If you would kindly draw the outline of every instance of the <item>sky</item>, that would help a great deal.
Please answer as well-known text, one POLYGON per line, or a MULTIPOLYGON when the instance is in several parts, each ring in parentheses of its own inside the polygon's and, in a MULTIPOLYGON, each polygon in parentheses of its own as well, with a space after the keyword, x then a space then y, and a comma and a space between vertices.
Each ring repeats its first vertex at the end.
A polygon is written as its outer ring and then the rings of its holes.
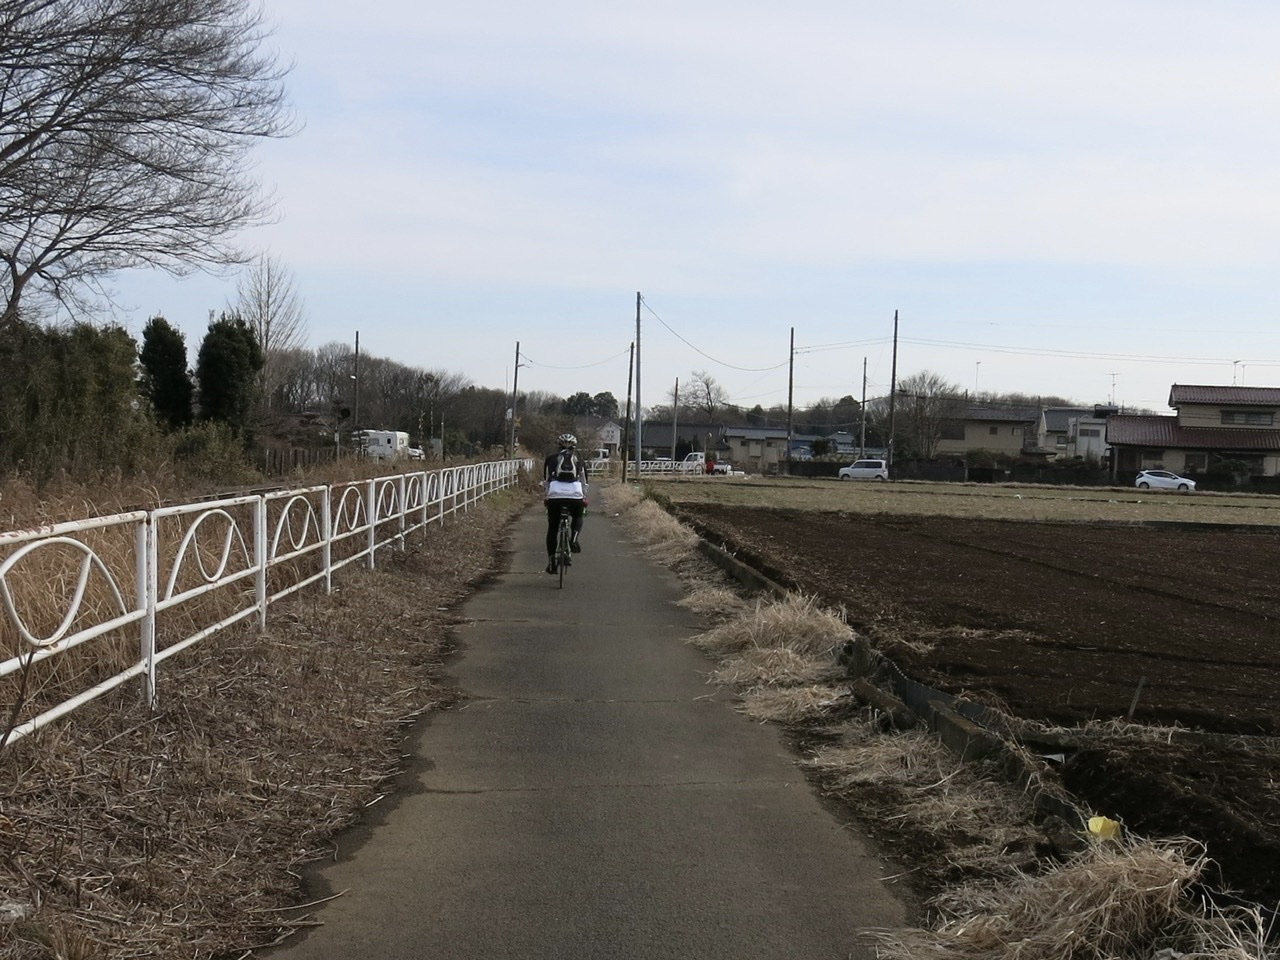
MULTIPOLYGON (((898 379, 929 370, 968 392, 1018 393, 1165 412, 1171 383, 1280 385, 1280 142, 1280 6, 1253 0, 1041 3, 826 0, 636 0, 630 3, 376 0, 263 0, 301 132, 255 149, 253 174, 276 201, 276 218, 240 238, 288 269, 305 306, 309 346, 341 341, 421 369, 463 374, 478 386, 511 389, 519 343, 518 389, 627 396, 629 349, 639 336, 641 402, 648 408, 703 371, 744 407, 799 405, 826 397, 887 395, 893 375, 895 313, 898 379)), ((138 336, 147 318, 160 313, 185 333, 193 356, 213 311, 234 301, 236 278, 130 271, 114 278, 117 319, 138 336)))

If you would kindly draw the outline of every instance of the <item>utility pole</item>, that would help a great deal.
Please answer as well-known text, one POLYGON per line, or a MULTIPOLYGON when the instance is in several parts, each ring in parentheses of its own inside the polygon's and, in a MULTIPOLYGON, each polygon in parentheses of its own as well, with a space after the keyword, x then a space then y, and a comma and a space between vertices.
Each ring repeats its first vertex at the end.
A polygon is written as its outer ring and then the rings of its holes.
POLYGON ((859 453, 859 459, 865 458, 866 452, 866 400, 867 378, 867 358, 864 357, 863 365, 862 388, 860 412, 861 416, 859 453))
POLYGON ((891 386, 889 412, 889 434, 886 454, 887 466, 892 468, 894 459, 895 427, 896 377, 898 338, 898 328, 899 324, 898 311, 895 309, 892 359, 891 386))
POLYGON ((635 394, 636 405, 635 458, 637 477, 639 477, 642 449, 642 416, 641 393, 641 314, 642 296, 640 291, 636 293, 636 336, 634 346, 635 394))
POLYGON ((516 407, 518 394, 517 390, 518 378, 518 371, 520 367, 520 342, 517 341, 515 347, 515 366, 513 375, 512 396, 509 417, 510 415, 508 454, 508 458, 515 457, 516 429, 516 407))
POLYGON ((794 374, 794 327, 790 327, 789 369, 788 396, 787 429, 787 445, 785 457, 786 472, 789 476, 791 472, 791 466, 793 439, 793 396, 794 374))
POLYGON ((631 417, 632 382, 634 367, 635 342, 630 345, 626 410, 623 428, 623 436, 621 452, 622 456, 622 482, 626 484, 629 453, 628 443, 631 417))
POLYGON ((671 456, 674 463, 677 457, 677 438, 679 391, 679 381, 676 377, 673 395, 672 432, 671 456))
POLYGON ((353 417, 354 427, 357 431, 360 427, 359 412, 359 393, 360 389, 359 366, 359 333, 357 329, 355 336, 354 372, 353 377, 355 382, 354 389, 354 402, 353 417))

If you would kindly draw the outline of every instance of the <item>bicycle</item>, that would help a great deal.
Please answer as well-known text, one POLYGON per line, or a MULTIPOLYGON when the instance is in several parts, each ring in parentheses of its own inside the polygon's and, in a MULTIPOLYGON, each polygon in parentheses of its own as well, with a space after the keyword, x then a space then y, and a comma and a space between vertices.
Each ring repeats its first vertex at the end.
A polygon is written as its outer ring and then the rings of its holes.
POLYGON ((566 570, 571 564, 572 514, 566 506, 561 509, 557 540, 555 559, 559 580, 559 586, 562 590, 566 570))

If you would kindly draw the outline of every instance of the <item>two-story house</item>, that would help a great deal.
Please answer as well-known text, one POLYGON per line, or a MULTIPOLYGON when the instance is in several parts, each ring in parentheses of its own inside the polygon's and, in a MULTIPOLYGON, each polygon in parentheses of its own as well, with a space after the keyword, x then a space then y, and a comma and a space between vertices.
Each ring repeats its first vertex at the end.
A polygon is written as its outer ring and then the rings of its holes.
POLYGON ((1186 385, 1173 384, 1168 401, 1176 415, 1117 415, 1106 418, 1106 441, 1114 450, 1116 473, 1158 468, 1180 473, 1202 473, 1215 463, 1228 460, 1244 462, 1253 474, 1274 475, 1280 472, 1280 388, 1264 387, 1186 385))
POLYGON ((980 404, 971 404, 956 416, 942 423, 941 437, 936 448, 936 456, 962 456, 970 451, 979 449, 1001 454, 1018 455, 1034 443, 1034 432, 1040 416, 1039 408, 980 404))
POLYGON ((1051 457, 1067 455, 1072 432, 1071 421, 1093 415, 1094 408, 1060 407, 1045 407, 1041 409, 1037 429, 1036 445, 1038 451, 1051 457))

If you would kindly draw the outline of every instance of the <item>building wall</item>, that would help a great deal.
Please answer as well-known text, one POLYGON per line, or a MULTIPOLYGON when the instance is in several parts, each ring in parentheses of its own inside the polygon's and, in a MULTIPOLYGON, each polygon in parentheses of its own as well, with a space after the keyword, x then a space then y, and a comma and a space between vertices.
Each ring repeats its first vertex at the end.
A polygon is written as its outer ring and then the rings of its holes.
POLYGON ((1022 452, 1026 427, 1023 423, 973 421, 964 423, 964 439, 944 439, 939 442, 937 452, 939 456, 963 455, 970 450, 980 449, 998 453, 1016 455, 1022 452))
POLYGON ((730 460, 736 468, 756 473, 776 473, 780 464, 785 458, 786 446, 787 442, 785 436, 780 438, 752 439, 737 437, 726 437, 730 452, 730 460))
POLYGON ((1227 427, 1245 429, 1273 430, 1280 426, 1274 409, 1253 407, 1236 407, 1220 404, 1207 405, 1183 404, 1177 410, 1178 423, 1185 427, 1227 427))

